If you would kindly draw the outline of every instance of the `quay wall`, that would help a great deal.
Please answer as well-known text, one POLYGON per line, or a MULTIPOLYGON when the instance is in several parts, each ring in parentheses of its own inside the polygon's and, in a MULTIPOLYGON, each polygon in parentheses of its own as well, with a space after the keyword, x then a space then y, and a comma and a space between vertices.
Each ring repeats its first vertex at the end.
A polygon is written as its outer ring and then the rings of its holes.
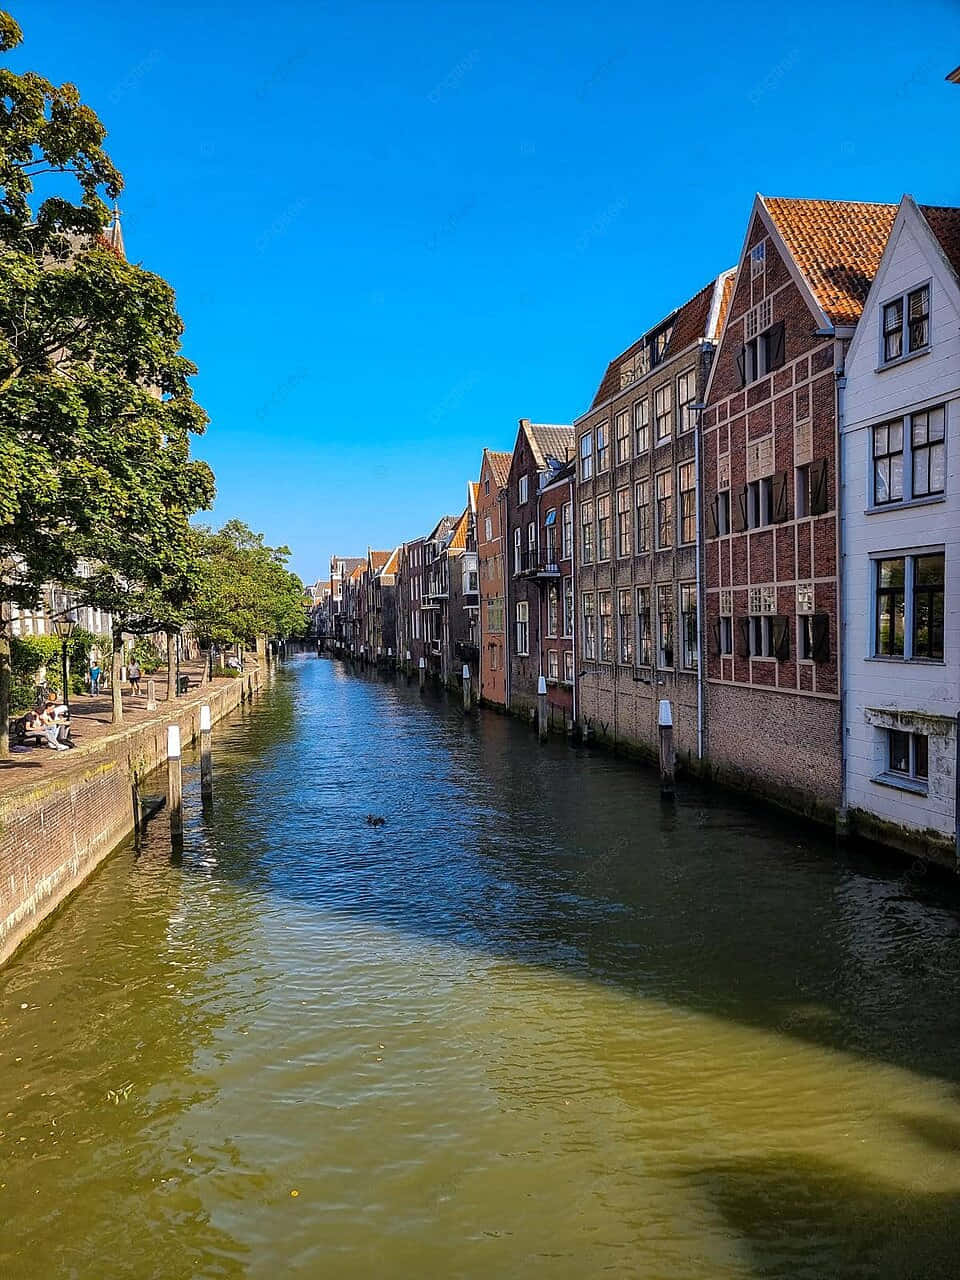
POLYGON ((232 712, 261 685, 260 668, 231 680, 205 686, 179 700, 174 713, 160 713, 147 722, 120 728, 74 750, 68 769, 0 793, 0 965, 6 961, 16 949, 63 900, 84 881, 113 848, 135 828, 140 785, 149 773, 167 762, 167 726, 178 723, 184 744, 198 736, 200 705, 209 703, 213 723, 232 712))

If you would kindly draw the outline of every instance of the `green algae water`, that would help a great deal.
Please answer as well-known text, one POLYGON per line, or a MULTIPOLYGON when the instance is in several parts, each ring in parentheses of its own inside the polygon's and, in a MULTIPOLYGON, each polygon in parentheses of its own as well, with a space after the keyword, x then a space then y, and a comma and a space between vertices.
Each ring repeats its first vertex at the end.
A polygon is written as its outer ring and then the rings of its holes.
POLYGON ((858 859, 814 833, 718 794, 682 787, 675 806, 662 806, 653 774, 555 741, 540 749, 527 728, 495 714, 472 719, 418 689, 349 675, 339 663, 305 657, 286 666, 256 703, 216 728, 214 812, 203 817, 195 766, 186 771, 187 832, 182 859, 172 863, 163 816, 151 824, 141 845, 124 844, 0 975, 0 1275, 6 1280, 179 1280, 184 1277, 545 1277, 640 1277, 655 1280, 954 1277, 960 1213, 960 897, 919 868, 858 859))

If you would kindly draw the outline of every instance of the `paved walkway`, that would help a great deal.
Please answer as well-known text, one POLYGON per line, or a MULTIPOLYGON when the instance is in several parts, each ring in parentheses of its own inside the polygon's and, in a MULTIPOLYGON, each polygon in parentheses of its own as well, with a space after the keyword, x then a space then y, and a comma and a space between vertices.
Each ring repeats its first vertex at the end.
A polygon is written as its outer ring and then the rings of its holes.
MULTIPOLYGON (((79 748, 124 727, 141 724, 164 714, 166 697, 166 669, 162 668, 152 676, 142 678, 142 695, 132 695, 126 686, 123 692, 123 723, 119 727, 111 724, 111 695, 107 693, 96 695, 71 695, 70 703, 73 740, 79 748), (158 711, 146 712, 148 681, 151 677, 155 681, 158 711)), ((29 746, 25 749, 18 749, 12 745, 9 759, 0 761, 0 792, 66 769, 77 759, 77 750, 57 752, 44 745, 40 747, 29 746)), ((187 697, 197 695, 205 669, 204 661, 180 662, 180 674, 188 676, 190 683, 187 697)), ((225 677, 212 681, 208 687, 214 688, 230 682, 231 678, 225 677)))

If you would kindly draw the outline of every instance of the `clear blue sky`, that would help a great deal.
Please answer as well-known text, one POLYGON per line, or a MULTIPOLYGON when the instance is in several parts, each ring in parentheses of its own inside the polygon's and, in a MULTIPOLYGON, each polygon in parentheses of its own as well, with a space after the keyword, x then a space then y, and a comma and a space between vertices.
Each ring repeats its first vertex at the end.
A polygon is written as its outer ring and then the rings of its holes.
POLYGON ((954 0, 733 4, 427 0, 271 0, 167 0, 149 5, 120 0, 4 0, 26 31, 13 65, 76 83, 110 128, 109 149, 128 181, 123 206, 127 254, 173 282, 186 323, 185 350, 200 368, 195 390, 213 421, 197 449, 218 475, 217 521, 237 515, 294 551, 294 567, 307 581, 323 574, 330 554, 389 546, 427 530, 441 513, 462 509, 466 481, 478 475, 481 447, 511 448, 518 418, 568 423, 587 406, 606 363, 652 323, 736 260, 753 193, 892 201, 908 190, 924 203, 960 204, 960 89, 943 78, 960 60, 960 5, 954 0))

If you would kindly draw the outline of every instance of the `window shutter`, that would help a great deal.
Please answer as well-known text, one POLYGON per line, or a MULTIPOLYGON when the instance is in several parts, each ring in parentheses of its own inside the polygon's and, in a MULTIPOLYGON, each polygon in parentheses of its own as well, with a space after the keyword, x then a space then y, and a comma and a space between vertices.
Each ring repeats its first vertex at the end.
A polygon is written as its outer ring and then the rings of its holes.
POLYGON ((740 380, 740 386, 746 386, 746 347, 741 345, 736 357, 736 364, 740 380))
POLYGON ((772 636, 773 654, 777 661, 782 662, 787 661, 790 656, 790 638, 789 619, 783 615, 776 615, 772 620, 772 636))
POLYGON ((713 620, 712 626, 714 642, 714 653, 718 656, 722 655, 721 636, 721 620, 718 618, 713 620))
POLYGON ((718 526, 717 511, 718 495, 715 494, 712 500, 707 506, 706 510, 707 520, 707 538, 714 538, 718 536, 718 526))
POLYGON ((815 663, 826 663, 830 657, 830 624, 829 615, 820 613, 813 615, 811 624, 812 640, 812 657, 815 663))
POLYGON ((810 514, 817 515, 825 513, 829 508, 827 487, 828 467, 826 459, 818 459, 810 464, 809 480, 810 486, 810 514))
POLYGON ((742 532, 746 530, 748 522, 747 519, 747 487, 745 486, 736 491, 736 503, 733 513, 733 527, 736 532, 742 532))
POLYGON ((750 617, 742 617, 737 619, 738 645, 737 651, 739 656, 747 659, 750 655, 750 617))
POLYGON ((781 321, 771 327, 766 336, 767 348, 767 367, 768 371, 779 369, 785 362, 785 340, 784 323, 781 321))
POLYGON ((789 516, 789 481, 788 472, 785 470, 775 474, 772 484, 773 494, 772 509, 772 522, 781 523, 787 520, 789 516))

